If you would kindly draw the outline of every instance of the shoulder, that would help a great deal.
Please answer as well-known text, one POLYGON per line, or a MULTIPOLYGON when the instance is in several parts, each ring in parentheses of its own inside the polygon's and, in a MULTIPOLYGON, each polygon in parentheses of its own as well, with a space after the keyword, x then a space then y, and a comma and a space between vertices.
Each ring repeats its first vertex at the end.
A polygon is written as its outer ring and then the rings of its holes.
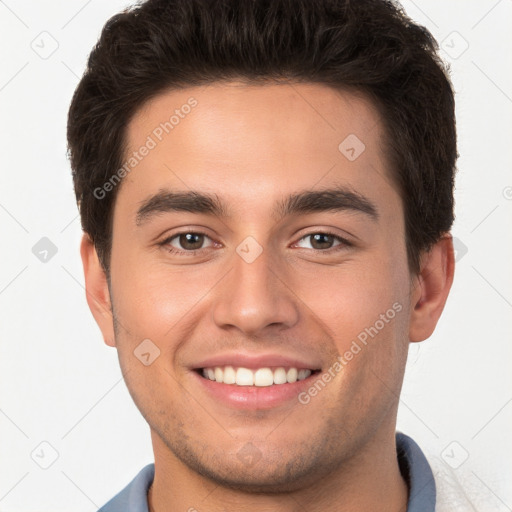
POLYGON ((435 512, 476 512, 475 505, 469 497, 465 483, 464 473, 457 472, 450 467, 440 458, 424 452, 413 439, 397 431, 396 439, 398 459, 404 476, 408 481, 410 494, 408 507, 408 511, 425 510, 435 510, 435 512))
POLYGON ((154 464, 149 464, 142 469, 130 483, 104 506, 100 508, 98 512, 148 512, 147 498, 147 494, 154 477, 154 464))
POLYGON ((472 498, 470 498, 470 493, 467 484, 468 480, 463 472, 457 471, 448 466, 441 458, 429 455, 428 459, 434 475, 436 486, 437 495, 436 504, 436 512, 476 512, 477 510, 472 498))

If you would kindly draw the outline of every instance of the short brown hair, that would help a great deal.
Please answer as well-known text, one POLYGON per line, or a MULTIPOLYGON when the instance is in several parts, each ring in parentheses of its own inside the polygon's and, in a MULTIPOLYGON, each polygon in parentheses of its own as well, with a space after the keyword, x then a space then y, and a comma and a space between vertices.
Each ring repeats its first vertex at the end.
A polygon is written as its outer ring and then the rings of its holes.
POLYGON ((149 0, 125 10, 109 19, 89 57, 87 68, 74 94, 69 111, 67 138, 76 196, 80 210, 82 227, 93 241, 108 277, 111 247, 113 208, 118 187, 99 199, 94 192, 115 175, 124 160, 126 126, 139 108, 151 98, 167 90, 232 79, 254 81, 273 79, 326 84, 335 88, 356 90, 366 94, 379 109, 386 132, 390 170, 404 203, 407 254, 411 271, 419 271, 419 256, 451 228, 454 219, 453 206, 454 173, 457 156, 453 92, 447 68, 439 58, 437 43, 427 29, 412 22, 397 3, 385 0, 149 0))

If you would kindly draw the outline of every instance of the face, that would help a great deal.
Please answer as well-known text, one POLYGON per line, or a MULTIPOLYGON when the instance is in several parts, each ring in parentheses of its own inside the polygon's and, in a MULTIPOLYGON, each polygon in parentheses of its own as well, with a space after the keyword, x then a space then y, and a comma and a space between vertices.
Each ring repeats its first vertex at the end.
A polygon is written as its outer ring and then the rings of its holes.
POLYGON ((115 344, 129 391, 151 428, 156 457, 174 460, 216 481, 246 489, 294 488, 349 464, 369 446, 394 432, 397 405, 406 357, 412 291, 405 244, 403 206, 383 155, 383 129, 376 109, 364 98, 317 84, 245 85, 233 82, 170 92, 152 99, 132 118, 127 131, 127 159, 137 150, 137 162, 122 180, 114 208, 110 290, 115 327, 115 344))

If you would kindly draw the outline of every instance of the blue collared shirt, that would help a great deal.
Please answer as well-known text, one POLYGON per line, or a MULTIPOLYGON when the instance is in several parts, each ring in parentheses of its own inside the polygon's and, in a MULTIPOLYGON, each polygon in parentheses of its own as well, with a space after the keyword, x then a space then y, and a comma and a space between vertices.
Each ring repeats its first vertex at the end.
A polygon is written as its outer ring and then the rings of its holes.
MULTIPOLYGON (((436 494, 436 488, 433 474, 430 466, 425 456, 417 444, 410 437, 398 432, 396 436, 398 458, 400 469, 408 485, 409 493, 407 512, 435 512, 436 494)), ((99 512, 148 512, 147 494, 154 477, 154 464, 149 464, 140 471, 130 484, 99 510, 99 512)))

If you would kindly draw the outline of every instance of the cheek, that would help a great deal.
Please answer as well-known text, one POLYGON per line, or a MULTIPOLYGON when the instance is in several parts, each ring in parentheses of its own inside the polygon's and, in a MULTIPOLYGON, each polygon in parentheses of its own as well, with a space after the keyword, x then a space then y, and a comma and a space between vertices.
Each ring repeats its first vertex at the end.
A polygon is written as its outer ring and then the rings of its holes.
POLYGON ((343 378, 339 382, 356 394, 363 390, 365 396, 360 396, 361 400, 371 402, 373 394, 378 395, 383 388, 383 381, 391 388, 398 391, 408 346, 409 278, 404 247, 396 246, 386 251, 380 251, 379 257, 369 257, 364 261, 355 261, 345 269, 341 266, 338 273, 331 268, 316 273, 316 287, 303 287, 300 295, 316 314, 327 331, 326 335, 333 340, 337 354, 342 358, 341 362, 343 378))
POLYGON ((199 316, 205 316, 205 305, 208 301, 208 292, 213 289, 222 277, 224 269, 213 266, 195 270, 190 266, 185 266, 181 269, 172 268, 160 262, 155 263, 155 258, 130 256, 116 261, 113 253, 112 278, 113 302, 116 316, 120 324, 126 328, 119 331, 118 347, 124 350, 133 349, 144 339, 151 339, 163 354, 172 358, 180 343, 187 339, 189 332, 199 321, 199 316))
POLYGON ((379 264, 367 265, 354 265, 338 271, 331 269, 317 271, 314 280, 316 286, 312 287, 305 286, 301 287, 300 296, 319 318, 332 336, 340 342, 339 350, 344 349, 344 344, 353 339, 366 329, 378 324, 379 331, 388 331, 391 324, 394 324, 399 312, 405 310, 407 292, 406 277, 397 272, 391 271, 393 265, 379 264), (384 314, 384 327, 381 319, 384 314))

